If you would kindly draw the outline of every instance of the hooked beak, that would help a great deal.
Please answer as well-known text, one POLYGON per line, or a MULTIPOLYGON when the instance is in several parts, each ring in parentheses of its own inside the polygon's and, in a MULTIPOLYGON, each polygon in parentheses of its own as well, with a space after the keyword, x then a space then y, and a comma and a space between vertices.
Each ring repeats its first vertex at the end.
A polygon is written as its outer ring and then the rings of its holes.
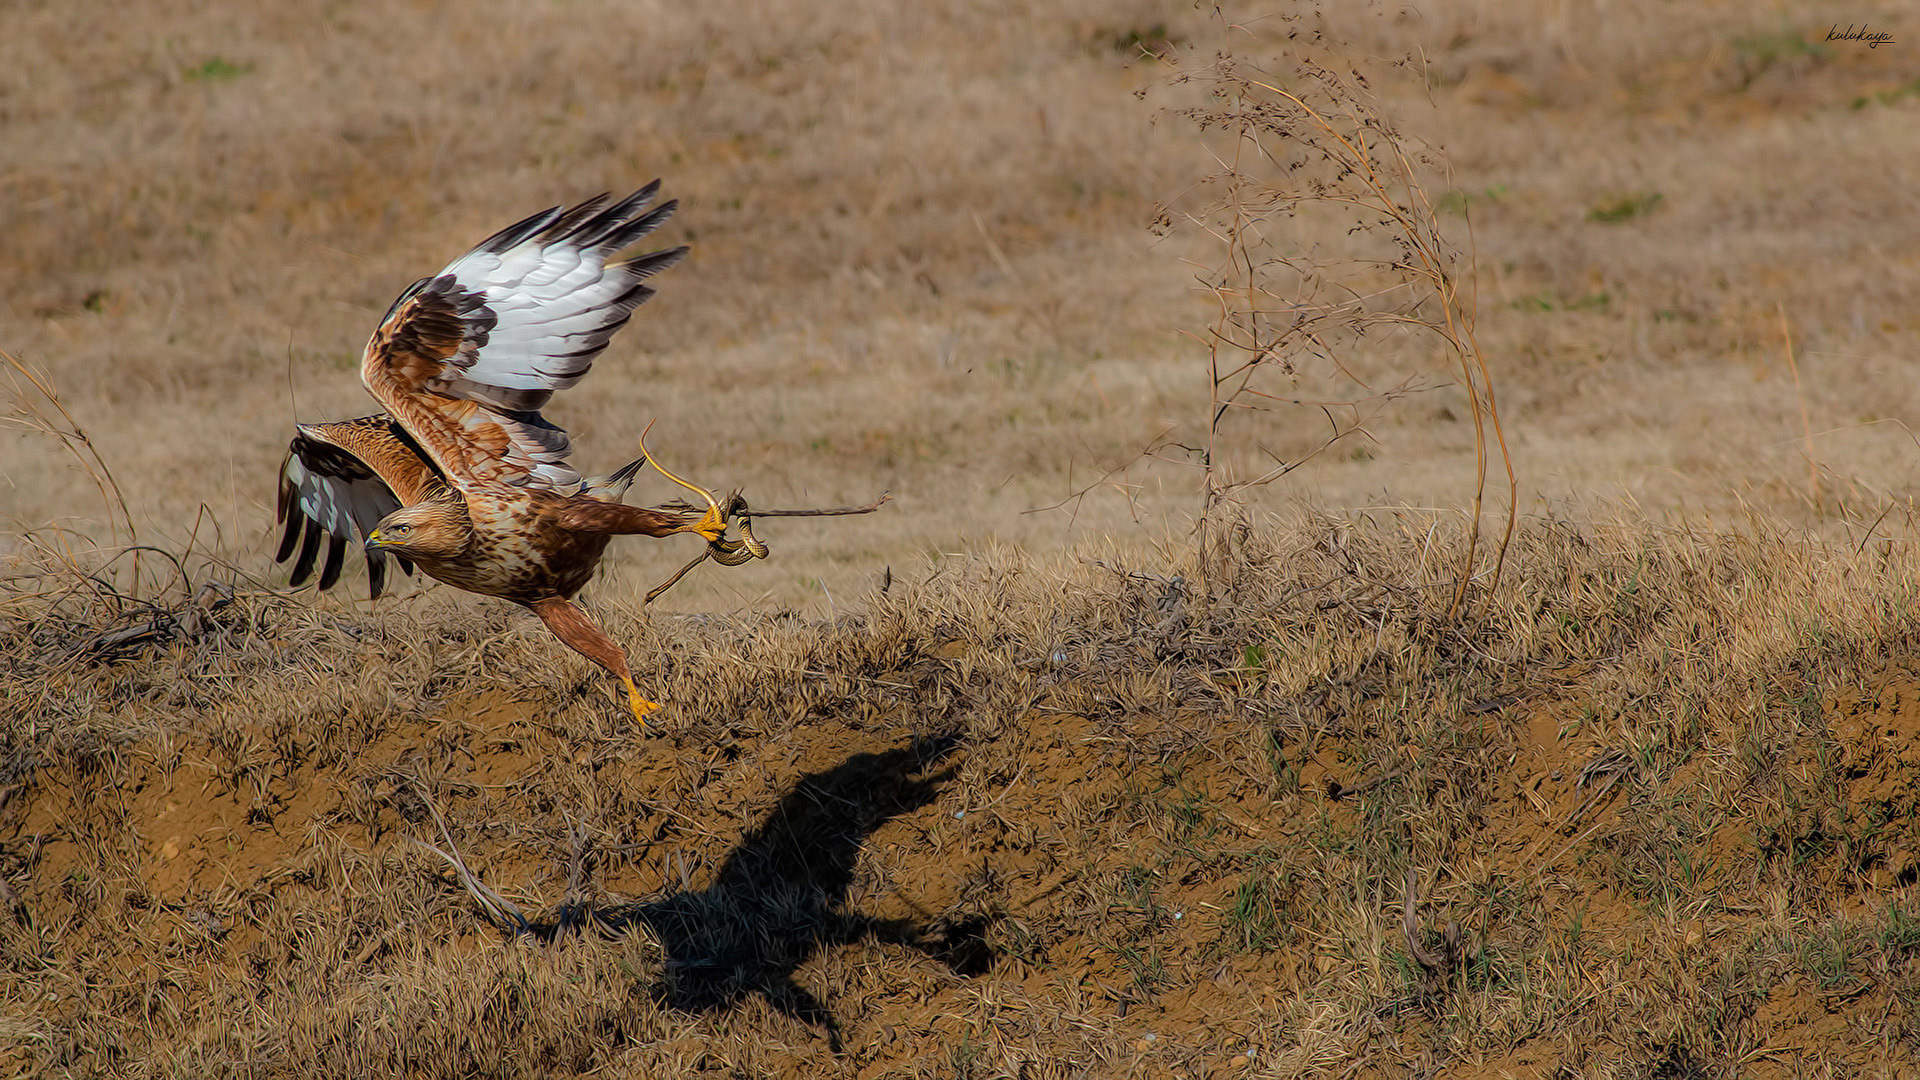
POLYGON ((365 551, 371 552, 379 550, 386 542, 381 536, 377 528, 369 533, 364 542, 363 547, 365 551))

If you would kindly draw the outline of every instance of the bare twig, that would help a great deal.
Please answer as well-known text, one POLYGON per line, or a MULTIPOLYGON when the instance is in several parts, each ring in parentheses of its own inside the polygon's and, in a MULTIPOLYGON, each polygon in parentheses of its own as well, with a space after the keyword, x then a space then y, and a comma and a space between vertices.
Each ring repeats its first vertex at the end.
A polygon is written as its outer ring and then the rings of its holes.
MULTIPOLYGON (((1217 244, 1217 261, 1195 264, 1195 283, 1214 303, 1211 325, 1186 335, 1203 349, 1209 384, 1204 431, 1181 442, 1162 436, 1132 460, 1151 460, 1166 446, 1187 448, 1201 471, 1202 512, 1197 527, 1199 602, 1211 603, 1232 564, 1231 549, 1244 533, 1238 505, 1244 493, 1280 479, 1353 436, 1371 439, 1369 411, 1412 391, 1418 380, 1403 377, 1398 390, 1375 391, 1377 376, 1352 361, 1369 333, 1418 331, 1437 338, 1473 422, 1476 469, 1463 563, 1453 581, 1448 616, 1462 615, 1470 595, 1487 596, 1496 587, 1517 518, 1517 486, 1486 359, 1476 341, 1471 222, 1464 252, 1446 236, 1425 184, 1446 165, 1435 149, 1404 133, 1383 112, 1359 67, 1319 33, 1288 35, 1274 67, 1263 66, 1229 49, 1175 73, 1172 83, 1198 83, 1209 92, 1205 102, 1176 113, 1198 129, 1215 169, 1182 195, 1188 207, 1163 206, 1150 227, 1157 234, 1190 227, 1217 244), (1282 455, 1251 439, 1272 465, 1240 474, 1244 418, 1283 404, 1309 405, 1325 414, 1327 430, 1312 446, 1282 455), (1507 524, 1487 575, 1479 570, 1481 518, 1492 457, 1497 451, 1508 476, 1507 524), (1347 239, 1331 259, 1297 223, 1341 225, 1347 239), (1357 394, 1288 392, 1306 378, 1357 387, 1357 394)), ((1417 57, 1399 65, 1418 76, 1417 57)))
MULTIPOLYGON (((872 513, 891 500, 890 492, 884 492, 870 503, 858 506, 806 509, 752 510, 741 493, 734 492, 724 507, 729 520, 736 518, 747 528, 754 517, 781 517, 785 518, 849 516, 872 513)), ((708 546, 665 581, 648 592, 643 599, 643 604, 650 604, 695 568, 710 558, 716 558, 714 547, 708 546)), ((680 512, 689 512, 695 509, 690 503, 677 501, 661 505, 658 509, 680 512)), ((734 559, 723 559, 726 565, 738 565, 734 559)), ((743 563, 748 556, 741 552, 736 558, 743 563)))
MULTIPOLYGON (((95 484, 108 510, 108 522, 112 543, 120 543, 120 528, 124 526, 128 545, 138 544, 138 535, 120 487, 90 437, 66 408, 48 376, 30 366, 4 349, 0 349, 0 357, 34 389, 40 399, 58 413, 62 423, 55 423, 43 413, 40 406, 25 393, 17 379, 9 377, 11 393, 15 403, 14 415, 0 419, 54 436, 75 459, 95 484)), ((133 595, 139 595, 139 563, 137 557, 133 564, 133 595)))
POLYGON ((681 580, 684 576, 709 558, 710 552, 703 547, 698 554, 667 579, 649 591, 643 598, 643 605, 650 604, 681 580))
MULTIPOLYGON (((892 499, 890 492, 883 492, 878 498, 866 504, 856 506, 804 509, 783 509, 767 510, 749 508, 743 496, 737 493, 731 497, 730 515, 745 520, 762 517, 819 517, 846 516, 873 513, 892 499)), ((697 510, 693 505, 680 499, 660 505, 655 509, 674 512, 685 512, 697 510)))
POLYGON ((1623 777, 1629 776, 1636 771, 1635 763, 1627 752, 1617 748, 1612 748, 1596 756, 1583 767, 1576 780, 1576 787, 1586 788, 1600 777, 1606 777, 1570 815, 1564 825, 1569 828, 1577 824, 1587 811, 1599 804, 1623 777))
POLYGON ((419 793, 423 802, 431 814, 446 845, 446 850, 416 839, 413 843, 443 858, 454 870, 459 880, 490 920, 503 929, 508 929, 520 934, 529 934, 534 931, 521 908, 486 885, 466 865, 459 855, 443 817, 428 793, 422 788, 419 793))
POLYGON ((1337 780, 1329 778, 1327 782, 1327 796, 1336 801, 1363 793, 1377 786, 1397 778, 1404 774, 1405 769, 1397 769, 1351 784, 1343 784, 1337 780))
POLYGON ((891 500, 890 492, 883 492, 879 497, 869 503, 857 506, 809 509, 745 509, 743 501, 740 516, 748 519, 762 517, 821 517, 859 515, 874 512, 891 500))
POLYGON ((1821 493, 1809 414, 1794 351, 1790 329, 1782 302, 1776 301, 1776 311, 1780 326, 1786 358, 1788 363, 1802 422, 1806 461, 1809 471, 1809 501, 1812 509, 1817 513, 1821 505, 1821 493))

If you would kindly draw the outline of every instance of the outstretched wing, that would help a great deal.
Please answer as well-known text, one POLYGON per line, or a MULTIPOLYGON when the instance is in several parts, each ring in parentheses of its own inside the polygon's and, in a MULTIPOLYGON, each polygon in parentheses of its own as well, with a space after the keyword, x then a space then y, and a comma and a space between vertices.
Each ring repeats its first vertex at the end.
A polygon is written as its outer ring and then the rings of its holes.
POLYGON ((417 282, 400 296, 370 340, 362 364, 363 383, 411 435, 452 485, 460 489, 503 484, 578 493, 583 477, 568 464, 568 436, 538 414, 553 393, 578 383, 611 337, 654 291, 644 281, 683 259, 683 246, 609 264, 608 258, 655 230, 677 207, 671 200, 647 212, 660 184, 656 181, 611 206, 603 194, 564 211, 556 206, 492 236, 437 275, 417 282))
MULTIPOLYGON (((289 581, 297 587, 308 579, 325 543, 325 558, 320 564, 319 588, 328 589, 339 579, 348 540, 362 541, 381 519, 399 507, 422 501, 441 483, 435 469, 404 430, 388 416, 381 415, 325 424, 299 426, 282 467, 277 514, 285 529, 275 560, 284 562, 299 550, 289 581)), ((384 589, 387 554, 367 552, 371 598, 377 599, 384 589)), ((412 573, 412 564, 403 558, 398 561, 403 572, 412 573)))

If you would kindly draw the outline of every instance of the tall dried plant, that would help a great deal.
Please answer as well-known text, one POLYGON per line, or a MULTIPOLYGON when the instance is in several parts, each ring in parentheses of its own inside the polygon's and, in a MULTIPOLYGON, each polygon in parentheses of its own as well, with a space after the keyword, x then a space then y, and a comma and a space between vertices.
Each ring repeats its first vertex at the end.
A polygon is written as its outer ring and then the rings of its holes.
MULTIPOLYGON (((140 596, 140 540, 120 486, 89 435, 63 403, 49 373, 0 348, 0 361, 10 408, 0 415, 0 423, 54 438, 92 482, 104 506, 113 552, 134 554, 127 562, 133 579, 128 595, 140 596)), ((71 536, 56 526, 44 540, 30 534, 22 538, 42 562, 49 559, 83 576, 113 566, 117 555, 86 571, 80 571, 71 536)))
MULTIPOLYGON (((1164 59, 1171 69, 1169 92, 1200 100, 1168 111, 1196 131, 1214 169, 1156 212, 1154 232, 1199 231, 1214 254, 1194 263, 1196 281, 1213 301, 1214 317, 1203 332, 1188 334, 1204 351, 1210 395, 1202 442, 1186 448, 1204 475, 1199 547, 1203 598, 1212 596, 1236 562, 1230 551, 1244 531, 1243 498, 1357 434, 1368 438, 1367 419, 1393 401, 1433 387, 1421 371, 1402 371, 1390 381, 1365 374, 1351 360, 1396 338, 1413 340, 1412 355, 1439 355, 1468 400, 1477 463, 1465 554, 1449 609, 1458 614, 1481 567, 1481 521, 1491 460, 1496 452, 1507 477, 1506 523, 1488 575, 1492 586, 1515 525, 1517 486, 1488 366, 1474 335, 1475 300, 1471 236, 1464 248, 1445 234, 1427 184, 1447 177, 1442 151, 1405 133, 1386 112, 1361 66, 1348 61, 1338 43, 1303 17, 1290 23, 1286 36, 1265 35, 1276 47, 1272 61, 1252 60, 1244 43, 1203 60, 1164 59), (1329 429, 1309 451, 1282 458, 1259 443, 1275 412, 1294 409, 1318 411, 1329 429), (1264 452, 1269 465, 1251 476, 1235 471, 1234 452, 1250 445, 1264 452), (1300 397, 1302 379, 1337 389, 1330 396, 1300 397)), ((1425 81, 1416 57, 1384 65, 1374 77, 1425 81)), ((1229 35, 1242 32, 1220 18, 1229 35)))

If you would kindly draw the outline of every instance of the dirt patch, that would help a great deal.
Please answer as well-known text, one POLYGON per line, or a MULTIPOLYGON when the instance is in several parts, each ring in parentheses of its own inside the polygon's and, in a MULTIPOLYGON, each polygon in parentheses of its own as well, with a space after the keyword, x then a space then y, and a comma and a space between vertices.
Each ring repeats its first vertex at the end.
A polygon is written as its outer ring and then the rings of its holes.
POLYGON ((1878 850, 1870 855, 1873 885, 1878 889, 1912 885, 1920 875, 1920 679, 1903 669, 1887 674, 1871 693, 1849 692, 1834 701, 1828 724, 1840 754, 1849 814, 1878 825, 1873 838, 1878 850))
POLYGON ((671 704, 647 726, 636 725, 582 661, 460 609, 405 625, 410 650, 386 638, 387 613, 344 625, 280 598, 236 598, 221 633, 69 673, 68 712, 5 733, 0 871, 13 917, 0 920, 0 994, 20 1069, 112 1075, 482 1074, 975 1076, 1742 1075, 1838 1068, 1899 1073, 1920 1041, 1920 895, 1904 878, 1920 684, 1894 656, 1920 656, 1920 628, 1834 625, 1816 640, 1722 601, 1725 585, 1836 612, 1878 611, 1849 592, 1892 564, 1792 559, 1801 547, 1634 532, 1603 548, 1553 523, 1519 534, 1512 591, 1475 624, 1451 622, 1405 581, 1428 555, 1427 533, 1315 535, 1248 571, 1243 594, 1164 633, 1163 578, 1080 562, 1045 574, 983 560, 897 583, 858 618, 660 622, 638 667, 671 704), (1355 549, 1381 576, 1354 582, 1355 549))

